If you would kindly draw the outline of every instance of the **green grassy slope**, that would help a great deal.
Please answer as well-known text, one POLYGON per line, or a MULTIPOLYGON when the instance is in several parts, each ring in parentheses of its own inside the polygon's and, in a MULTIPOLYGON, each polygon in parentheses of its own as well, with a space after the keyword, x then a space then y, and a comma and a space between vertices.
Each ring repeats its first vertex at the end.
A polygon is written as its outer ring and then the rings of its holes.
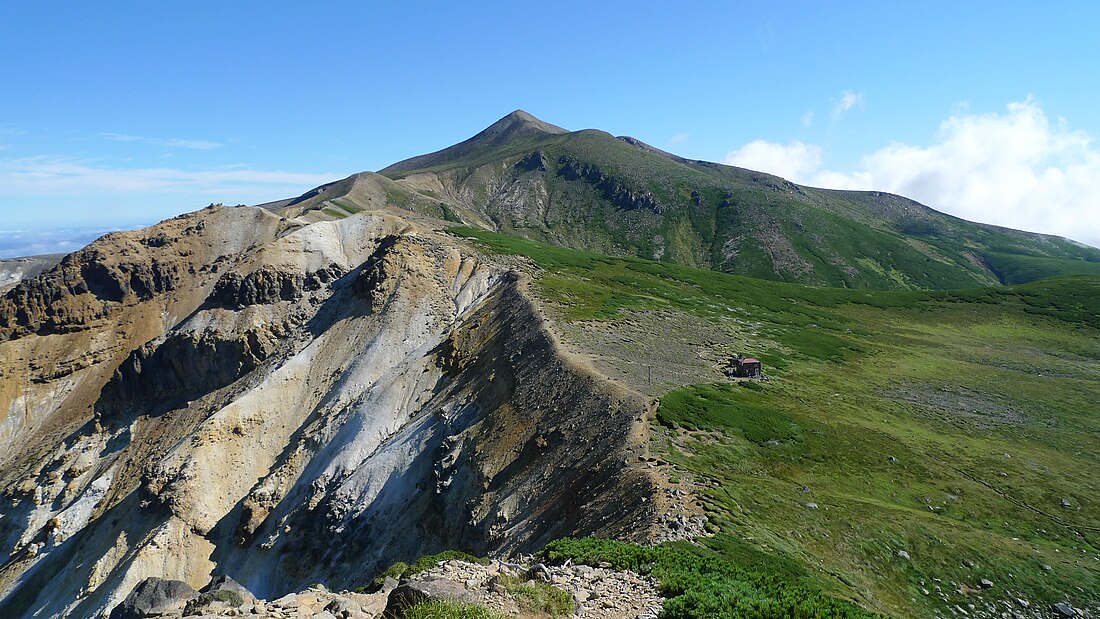
POLYGON ((381 172, 401 185, 418 188, 426 175, 437 179, 445 194, 439 197, 455 212, 475 213, 499 231, 548 243, 621 256, 635 256, 756 277, 808 284, 871 289, 944 289, 1024 282, 1057 275, 1080 274, 1100 275, 1100 251, 1062 239, 966 222, 897 196, 875 192, 831 191, 802 187, 773 176, 733 167, 675 157, 632 140, 593 130, 566 132, 525 115, 510 115, 472 139, 443 151, 398 163, 381 172))
POLYGON ((771 382, 687 385, 662 396, 656 435, 666 457, 695 488, 721 534, 704 543, 727 554, 747 544, 763 555, 802 566, 828 589, 878 611, 908 617, 947 616, 956 604, 976 616, 998 616, 1025 599, 1034 610, 1067 599, 1082 607, 1100 598, 1100 278, 1079 275, 1014 286, 948 291, 866 291, 808 287, 728 275, 666 263, 607 257, 466 229, 491 251, 526 255, 537 265, 537 289, 564 321, 593 320, 614 324, 622 309, 651 310, 716 319, 734 317, 745 327, 730 346, 762 358, 771 382))

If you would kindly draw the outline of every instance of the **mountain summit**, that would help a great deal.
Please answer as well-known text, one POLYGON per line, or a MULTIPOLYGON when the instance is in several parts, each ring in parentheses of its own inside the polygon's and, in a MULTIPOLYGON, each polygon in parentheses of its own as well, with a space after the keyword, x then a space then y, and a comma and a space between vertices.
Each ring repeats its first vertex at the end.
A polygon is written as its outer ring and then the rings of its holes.
POLYGON ((545 122, 522 110, 517 109, 499 120, 474 136, 460 143, 433 153, 418 156, 396 163, 381 170, 379 174, 390 175, 442 165, 452 161, 485 155, 497 149, 547 136, 568 133, 565 129, 545 122))

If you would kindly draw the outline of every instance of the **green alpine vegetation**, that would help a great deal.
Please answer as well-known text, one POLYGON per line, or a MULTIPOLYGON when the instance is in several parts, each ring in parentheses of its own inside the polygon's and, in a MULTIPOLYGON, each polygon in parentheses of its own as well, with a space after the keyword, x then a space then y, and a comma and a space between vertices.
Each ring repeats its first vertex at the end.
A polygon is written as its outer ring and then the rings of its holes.
MULTIPOLYGON (((871 611, 902 617, 947 616, 969 604, 994 615, 1021 609, 1020 599, 1037 609, 1068 600, 1081 604, 1100 598, 1100 475, 1100 277, 1075 275, 1017 285, 938 291, 882 291, 811 287, 731 275, 663 262, 605 256, 467 228, 452 230, 490 251, 526 257, 533 284, 569 345, 587 346, 570 337, 571 329, 584 327, 585 333, 616 332, 659 315, 662 327, 648 334, 635 330, 623 352, 602 349, 596 363, 647 363, 648 351, 674 349, 677 324, 709 325, 724 335, 710 344, 701 336, 685 345, 714 359, 744 351, 762 360, 769 381, 708 380, 652 387, 661 400, 653 422, 653 441, 669 477, 701 503, 716 536, 701 539, 698 548, 678 544, 665 551, 590 542, 563 542, 547 551, 581 560, 593 553, 612 563, 648 567, 669 589, 687 597, 668 606, 669 617, 725 617, 712 600, 764 600, 789 610, 796 603, 753 580, 767 576, 791 586, 849 599, 871 611), (676 553, 695 553, 721 566, 701 575, 676 553)), ((773 614, 761 609, 759 616, 833 616, 827 614, 773 614)), ((810 595, 811 608, 826 602, 810 595)))
POLYGON ((566 617, 574 614, 575 607, 572 595, 566 591, 545 582, 524 580, 517 577, 503 575, 500 579, 504 586, 507 593, 513 597, 524 612, 547 615, 551 617, 566 617))
POLYGON ((443 561, 460 560, 472 563, 479 563, 484 564, 489 563, 487 559, 456 550, 447 550, 434 554, 422 556, 410 564, 399 561, 389 566, 378 575, 372 583, 376 588, 381 586, 385 578, 389 577, 399 581, 407 579, 430 569, 443 561))
MULTIPOLYGON (((703 618, 774 619, 789 617, 826 617, 838 619, 871 619, 874 615, 849 602, 822 593, 797 565, 783 565, 767 558, 757 561, 746 559, 746 553, 717 550, 722 544, 712 542, 706 546, 697 546, 683 542, 651 547, 593 538, 567 539, 552 541, 540 554, 549 561, 571 560, 591 565, 606 563, 619 570, 631 570, 651 576, 659 582, 662 595, 666 597, 661 619, 699 619, 703 618)), ((721 539, 732 546, 739 546, 734 540, 721 539)))

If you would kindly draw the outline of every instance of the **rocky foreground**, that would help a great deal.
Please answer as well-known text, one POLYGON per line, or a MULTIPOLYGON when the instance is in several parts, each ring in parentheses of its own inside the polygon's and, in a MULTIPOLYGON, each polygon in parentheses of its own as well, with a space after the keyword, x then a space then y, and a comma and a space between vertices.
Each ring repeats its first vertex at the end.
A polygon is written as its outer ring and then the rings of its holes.
POLYGON ((421 602, 437 600, 455 603, 480 605, 503 616, 535 618, 567 615, 595 619, 655 619, 662 607, 662 600, 652 580, 632 572, 582 565, 547 566, 530 560, 514 563, 495 560, 481 563, 458 560, 439 561, 435 567, 400 581, 387 577, 373 592, 331 591, 319 584, 272 600, 258 599, 242 586, 226 576, 217 577, 199 592, 182 581, 149 578, 139 584, 123 602, 111 612, 110 619, 137 619, 147 617, 194 617, 201 619, 220 617, 249 617, 277 619, 366 619, 403 617, 407 609, 421 602))

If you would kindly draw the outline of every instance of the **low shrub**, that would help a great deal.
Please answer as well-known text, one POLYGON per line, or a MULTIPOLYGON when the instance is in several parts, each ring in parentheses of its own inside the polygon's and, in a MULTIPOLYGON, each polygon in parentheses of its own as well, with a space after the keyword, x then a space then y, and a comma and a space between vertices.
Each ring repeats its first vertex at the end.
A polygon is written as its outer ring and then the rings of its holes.
POLYGON ((201 609, 205 608, 215 603, 222 603, 228 606, 236 608, 244 604, 245 600, 238 592, 225 589, 219 589, 202 593, 197 597, 188 601, 183 612, 184 616, 192 615, 201 613, 201 609))
POLYGON ((512 596, 523 611, 531 613, 544 613, 554 617, 568 616, 573 614, 575 607, 574 601, 571 594, 548 583, 533 581, 526 581, 512 576, 502 576, 501 580, 508 594, 512 596))
POLYGON ((709 549, 681 544, 666 544, 654 547, 645 547, 616 541, 592 538, 575 539, 566 538, 549 543, 539 555, 548 562, 558 562, 566 560, 593 565, 606 563, 618 570, 628 569, 651 576, 658 581, 661 592, 667 598, 661 619, 774 619, 796 617, 819 618, 869 619, 877 616, 848 601, 833 597, 777 575, 775 571, 758 571, 740 566, 709 549))
POLYGON ((432 600, 419 603, 404 610, 404 619, 504 619, 503 615, 480 605, 451 602, 439 600, 432 600))
POLYGON ((424 556, 409 564, 399 561, 389 566, 373 579, 371 587, 378 589, 387 577, 400 581, 435 567, 440 561, 459 560, 472 563, 485 564, 489 563, 489 559, 472 555, 467 553, 455 550, 448 550, 438 553, 424 556))

